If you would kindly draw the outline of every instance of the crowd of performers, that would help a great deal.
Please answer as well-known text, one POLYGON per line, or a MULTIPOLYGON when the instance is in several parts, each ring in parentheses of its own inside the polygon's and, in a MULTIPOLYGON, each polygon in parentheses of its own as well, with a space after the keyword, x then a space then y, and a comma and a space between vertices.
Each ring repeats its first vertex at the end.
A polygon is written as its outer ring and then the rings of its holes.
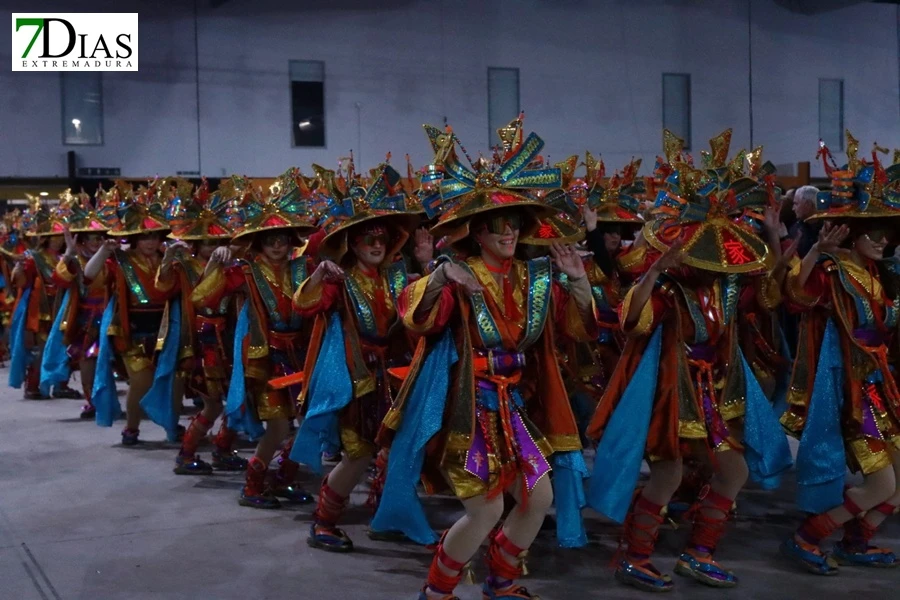
POLYGON ((580 513, 587 505, 624 526, 615 562, 615 579, 646 591, 671 591, 674 580, 654 565, 656 541, 670 505, 686 504, 690 535, 673 572, 713 587, 733 587, 739 579, 716 560, 716 552, 747 479, 772 490, 788 468, 796 468, 798 507, 809 514, 780 550, 811 574, 832 575, 842 566, 897 566, 897 555, 872 543, 880 527, 900 506, 900 390, 897 377, 900 269, 892 251, 900 230, 900 159, 885 167, 877 149, 867 159, 848 132, 847 162, 843 167, 820 145, 831 190, 795 202, 799 235, 791 238, 781 223, 773 166, 761 160, 761 148, 729 157, 731 130, 718 135, 696 163, 670 131, 651 175, 641 178, 637 159, 610 176, 592 155, 546 165, 538 135, 524 135, 521 117, 502 129, 491 158, 471 159, 451 129, 425 128, 436 157, 428 167, 402 175, 386 163, 366 174, 313 166, 310 177, 292 168, 267 189, 235 175, 213 190, 178 179, 161 179, 135 189, 124 181, 93 196, 67 192, 52 209, 35 199, 23 214, 6 216, 1 306, 9 343, 9 381, 30 399, 84 396, 81 416, 108 427, 123 417, 122 445, 138 445, 143 419, 150 419, 181 444, 173 470, 181 476, 246 471, 240 504, 259 509, 278 509, 283 502, 315 503, 307 543, 325 551, 350 552, 354 544, 340 526, 350 493, 371 471, 372 538, 433 544, 435 556, 419 598, 450 600, 468 565, 486 540, 484 599, 535 598, 520 582, 525 557, 553 503, 559 545, 578 548, 588 541, 580 513), (438 539, 418 499, 421 494, 452 493, 464 504, 464 515, 438 539), (323 459, 337 462, 313 495, 294 482, 300 468, 323 474, 323 459), (203 406, 185 430, 177 424, 185 395, 203 406), (238 434, 258 443, 248 462, 232 449, 238 434), (794 345, 782 334, 786 320, 798 324, 794 345), (214 449, 208 463, 197 451, 210 435, 214 449), (117 398, 116 381, 129 384, 124 409, 117 398), (856 486, 845 485, 846 468, 863 475, 856 486), (795 465, 785 433, 800 439, 795 465), (827 551, 821 543, 840 529, 843 537, 827 551), (66 385, 77 368, 83 394, 66 385), (590 473, 582 453, 586 447, 596 452, 590 473), (649 479, 640 479, 642 461, 649 463, 649 479))

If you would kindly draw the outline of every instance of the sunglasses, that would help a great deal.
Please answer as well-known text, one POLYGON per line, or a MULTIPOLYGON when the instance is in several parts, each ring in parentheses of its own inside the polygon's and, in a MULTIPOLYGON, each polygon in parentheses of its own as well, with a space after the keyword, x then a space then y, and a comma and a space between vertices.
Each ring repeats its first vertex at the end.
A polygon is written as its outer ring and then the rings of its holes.
POLYGON ((485 227, 488 233, 495 234, 503 234, 506 230, 507 226, 513 231, 517 231, 521 229, 524 221, 523 216, 519 213, 516 212, 512 213, 506 213, 497 215, 485 221, 485 227))
POLYGON ((262 245, 274 247, 275 246, 285 246, 289 245, 291 239, 289 235, 283 234, 279 234, 277 235, 269 235, 263 238, 262 245))
POLYGON ((97 234, 92 234, 84 236, 81 241, 88 243, 95 243, 104 241, 104 236, 97 234))
POLYGON ((389 236, 386 234, 367 234, 357 238, 357 243, 371 247, 379 244, 383 246, 387 246, 390 240, 389 236))
POLYGON ((884 231, 873 231, 875 232, 870 232, 864 235, 870 242, 878 244, 886 242, 887 238, 887 233, 884 231))

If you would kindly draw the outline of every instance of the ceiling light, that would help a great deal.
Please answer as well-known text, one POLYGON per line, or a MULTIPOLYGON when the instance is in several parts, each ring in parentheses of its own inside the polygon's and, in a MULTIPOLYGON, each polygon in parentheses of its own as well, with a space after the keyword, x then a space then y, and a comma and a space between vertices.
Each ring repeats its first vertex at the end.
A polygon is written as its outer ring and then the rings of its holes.
POLYGON ((45 191, 43 191, 38 194, 42 197, 46 197, 49 196, 49 193, 45 191))

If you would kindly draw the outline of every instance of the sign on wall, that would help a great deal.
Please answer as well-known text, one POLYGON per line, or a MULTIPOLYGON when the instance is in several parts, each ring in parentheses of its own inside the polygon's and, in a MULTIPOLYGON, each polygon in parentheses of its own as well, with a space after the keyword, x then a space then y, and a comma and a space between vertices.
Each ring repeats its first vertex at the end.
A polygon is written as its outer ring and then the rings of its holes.
POLYGON ((138 13, 12 13, 12 71, 138 71, 138 13))

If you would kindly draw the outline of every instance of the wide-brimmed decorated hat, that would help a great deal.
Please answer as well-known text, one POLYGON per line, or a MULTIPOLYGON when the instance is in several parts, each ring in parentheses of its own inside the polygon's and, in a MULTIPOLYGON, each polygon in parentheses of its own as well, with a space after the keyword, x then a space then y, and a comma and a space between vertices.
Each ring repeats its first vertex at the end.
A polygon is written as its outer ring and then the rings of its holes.
POLYGON ((116 224, 116 203, 110 200, 110 195, 99 186, 93 198, 83 191, 77 194, 72 194, 70 190, 66 190, 60 197, 60 205, 67 213, 68 230, 72 233, 105 233, 116 224))
POLYGON ((320 224, 325 232, 319 251, 323 255, 336 260, 342 259, 348 249, 347 235, 349 230, 362 224, 377 221, 387 224, 394 229, 391 247, 386 249, 386 256, 393 257, 419 222, 419 216, 407 211, 407 196, 400 187, 400 174, 387 164, 379 166, 372 174, 371 183, 366 187, 351 185, 345 197, 336 189, 331 190, 331 194, 324 196, 325 202, 322 208, 320 224))
POLYGON ((217 240, 230 239, 234 234, 235 216, 239 211, 234 210, 233 202, 240 202, 241 193, 237 190, 233 179, 223 180, 215 192, 210 192, 208 182, 204 179, 200 186, 192 193, 186 189, 179 189, 179 194, 169 205, 168 210, 172 231, 169 235, 170 238, 188 241, 197 240, 217 240))
POLYGON ((291 168, 279 177, 266 194, 255 188, 252 194, 245 202, 243 208, 243 225, 238 228, 234 235, 236 239, 266 231, 281 230, 293 230, 299 235, 306 235, 317 228, 316 215, 311 205, 312 192, 299 169, 291 168))
POLYGON ((17 208, 4 213, 0 222, 0 253, 10 258, 16 259, 21 257, 27 248, 22 239, 21 235, 22 223, 21 225, 22 213, 17 208))
POLYGON ((859 143, 848 130, 846 134, 848 163, 839 168, 826 145, 821 140, 817 158, 822 158, 826 173, 832 180, 832 190, 819 192, 816 201, 816 212, 806 220, 834 220, 900 217, 900 162, 885 168, 878 157, 878 153, 887 153, 887 149, 875 146, 871 154, 872 160, 868 161, 858 156, 859 143))
POLYGON ((140 186, 136 192, 129 183, 124 181, 116 181, 111 197, 117 202, 116 212, 117 222, 108 232, 110 236, 123 237, 153 232, 166 232, 171 228, 166 219, 166 205, 170 192, 168 186, 172 185, 171 180, 161 181, 157 179, 151 182, 146 186, 140 186))
POLYGON ((598 222, 621 223, 630 223, 640 226, 645 221, 639 216, 640 204, 646 193, 645 181, 637 176, 642 162, 641 159, 632 159, 630 163, 624 167, 621 174, 617 171, 604 184, 605 166, 602 160, 594 158, 590 152, 586 152, 584 164, 587 170, 584 181, 588 188, 587 197, 588 205, 596 210, 598 222))
POLYGON ((664 135, 665 161, 657 159, 657 170, 664 183, 658 191, 653 213, 655 218, 643 228, 644 236, 653 247, 663 253, 679 239, 682 243, 683 264, 706 271, 729 273, 747 273, 769 269, 772 258, 765 243, 760 237, 737 222, 734 216, 751 207, 764 206, 768 196, 755 178, 745 176, 743 162, 727 161, 728 145, 721 146, 722 137, 718 136, 711 141, 713 151, 704 169, 695 169, 691 158, 683 152, 683 141, 666 129, 664 135))
POLYGON ((440 204, 425 209, 430 218, 437 216, 437 224, 431 229, 434 236, 445 237, 445 242, 452 243, 468 237, 471 218, 490 212, 512 208, 524 209, 536 220, 519 233, 528 237, 537 226, 539 218, 553 215, 556 210, 541 201, 534 193, 538 190, 549 190, 561 187, 560 169, 536 167, 544 141, 533 132, 523 139, 521 117, 499 130, 502 146, 491 161, 481 158, 469 161, 470 167, 466 167, 457 157, 456 146, 460 143, 451 130, 434 135, 435 128, 426 129, 433 146, 437 148, 434 163, 442 166, 443 174, 440 185, 440 204))
POLYGON ((58 205, 52 207, 40 197, 26 194, 27 208, 22 212, 21 222, 22 228, 27 237, 37 237, 57 235, 63 235, 67 226, 65 208, 58 205))
POLYGON ((540 218, 537 226, 530 234, 520 238, 519 242, 526 245, 543 246, 555 243, 566 244, 576 243, 584 238, 585 233, 580 225, 581 219, 579 211, 586 199, 586 186, 582 180, 573 178, 577 165, 577 155, 573 155, 565 161, 555 164, 561 174, 562 187, 547 191, 541 198, 542 202, 555 210, 554 214, 540 218))

